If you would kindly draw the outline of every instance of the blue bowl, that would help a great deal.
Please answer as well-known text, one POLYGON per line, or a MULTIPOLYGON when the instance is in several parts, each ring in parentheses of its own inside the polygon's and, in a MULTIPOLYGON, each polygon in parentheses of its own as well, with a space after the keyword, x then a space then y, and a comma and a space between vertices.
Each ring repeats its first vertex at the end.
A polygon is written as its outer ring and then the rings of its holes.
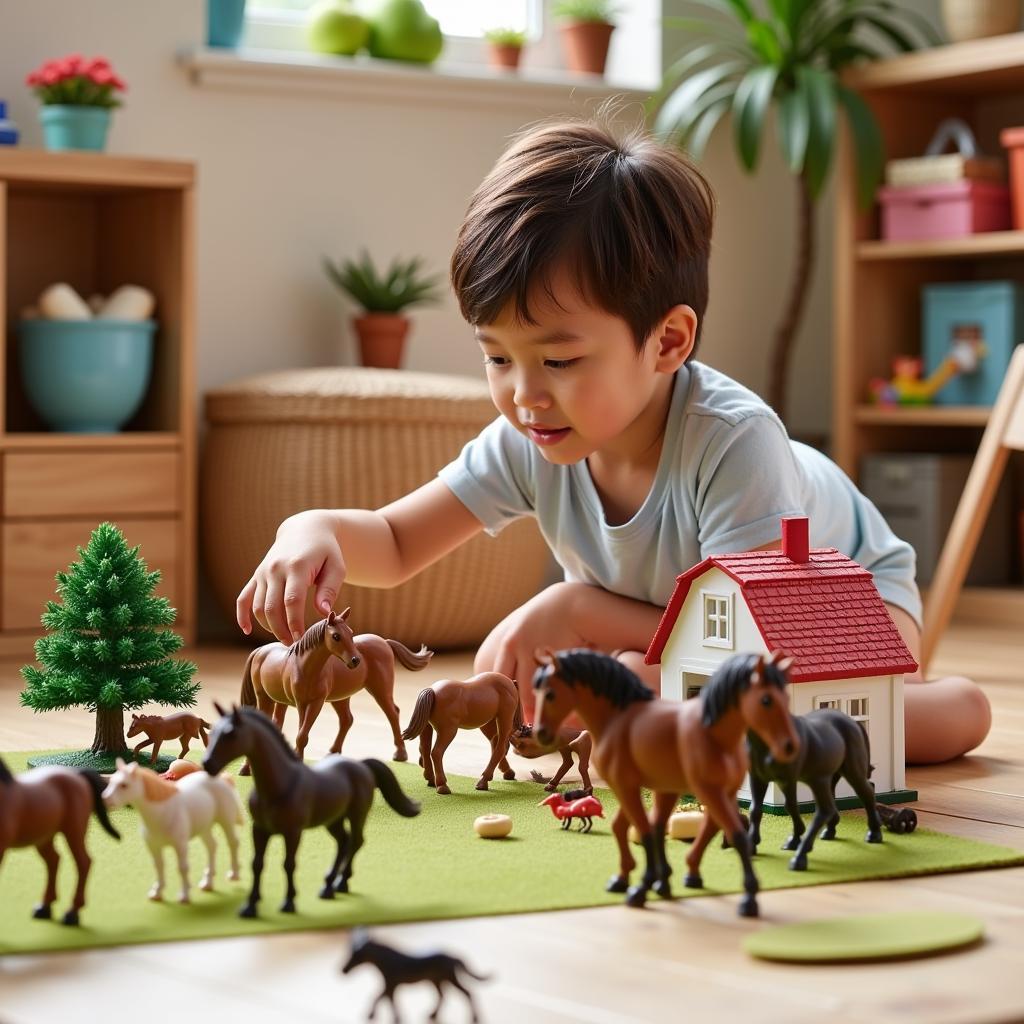
POLYGON ((19 333, 22 381, 31 405, 54 430, 75 433, 114 433, 135 414, 146 392, 152 368, 155 321, 123 321, 108 319, 65 321, 37 319, 20 321, 19 333))

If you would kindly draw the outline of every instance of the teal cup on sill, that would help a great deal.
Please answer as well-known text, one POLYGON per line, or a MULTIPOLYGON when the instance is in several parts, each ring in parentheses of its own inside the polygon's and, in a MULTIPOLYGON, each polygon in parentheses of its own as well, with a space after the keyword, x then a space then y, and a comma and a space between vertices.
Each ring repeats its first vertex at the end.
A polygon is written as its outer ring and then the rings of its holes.
POLYGON ((237 48, 243 34, 246 0, 207 0, 207 43, 208 47, 237 48))
POLYGON ((45 148, 52 151, 83 150, 101 152, 105 149, 112 109, 104 107, 57 104, 41 106, 39 113, 45 148))
POLYGON ((19 348, 23 387, 32 407, 53 430, 74 433, 110 433, 118 431, 137 411, 146 393, 151 375, 156 321, 77 320, 21 320, 19 324, 19 348))

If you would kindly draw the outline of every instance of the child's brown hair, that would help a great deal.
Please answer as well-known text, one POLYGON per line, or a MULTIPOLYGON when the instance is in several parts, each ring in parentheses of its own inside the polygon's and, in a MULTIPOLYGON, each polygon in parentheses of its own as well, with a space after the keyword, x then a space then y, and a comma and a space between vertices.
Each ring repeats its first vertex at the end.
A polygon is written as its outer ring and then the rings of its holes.
POLYGON ((640 351, 659 319, 674 305, 687 304, 698 314, 698 338, 708 300, 708 266, 715 200, 707 180, 680 152, 662 144, 638 129, 618 138, 611 128, 592 120, 545 124, 524 134, 505 152, 471 198, 451 262, 451 280, 464 318, 475 326, 494 322, 510 303, 519 322, 535 325, 528 299, 535 285, 551 291, 551 276, 559 266, 569 266, 582 296, 607 312, 625 319, 640 351))

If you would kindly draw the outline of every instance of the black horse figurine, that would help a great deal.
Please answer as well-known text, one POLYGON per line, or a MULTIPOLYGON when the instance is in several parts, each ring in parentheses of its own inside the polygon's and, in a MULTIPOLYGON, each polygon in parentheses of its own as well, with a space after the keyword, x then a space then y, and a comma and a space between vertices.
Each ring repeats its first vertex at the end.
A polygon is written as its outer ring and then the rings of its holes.
MULTIPOLYGON (((783 849, 796 851, 789 864, 790 870, 806 870, 808 855, 820 830, 822 840, 834 840, 840 818, 835 802, 835 788, 840 778, 846 779, 865 807, 869 826, 865 841, 872 843, 882 843, 881 823, 873 787, 869 779, 872 770, 867 734, 857 721, 839 710, 819 709, 802 716, 793 716, 793 724, 799 740, 799 752, 794 760, 783 764, 774 760, 762 740, 751 730, 747 736, 750 764, 751 805, 749 836, 754 852, 759 844, 764 797, 770 782, 775 781, 782 791, 793 825, 793 833, 783 845, 783 849), (810 828, 805 831, 797 799, 797 782, 806 783, 815 795, 815 813, 810 828)), ((786 672, 792 663, 791 657, 778 662, 779 669, 786 672)))
POLYGON ((287 894, 280 911, 295 913, 294 871, 302 830, 323 825, 337 841, 337 851, 319 896, 330 900, 336 892, 348 892, 354 857, 364 842, 363 829, 377 787, 390 807, 403 817, 416 817, 421 807, 405 795, 391 770, 382 762, 372 758, 357 760, 333 753, 310 768, 301 762, 270 718, 253 707, 236 707, 229 712, 214 704, 221 717, 213 729, 202 765, 209 774, 216 775, 230 762, 246 756, 252 768, 254 786, 249 799, 254 850, 252 891, 239 916, 256 917, 265 852, 271 834, 284 836, 287 894))
POLYGON ((474 1022, 479 1020, 477 1008, 471 992, 460 979, 460 975, 480 981, 489 980, 486 976, 476 974, 460 958, 440 952, 416 956, 404 953, 371 939, 364 929, 356 929, 352 936, 351 955, 341 969, 344 975, 359 965, 368 963, 376 967, 382 976, 384 987, 374 1002, 368 1015, 371 1020, 375 1016, 379 1003, 385 998, 390 1002, 394 1021, 400 1021, 393 995, 400 984, 428 981, 437 989, 438 1002, 429 1019, 436 1020, 443 1002, 446 984, 462 991, 468 1000, 474 1022))

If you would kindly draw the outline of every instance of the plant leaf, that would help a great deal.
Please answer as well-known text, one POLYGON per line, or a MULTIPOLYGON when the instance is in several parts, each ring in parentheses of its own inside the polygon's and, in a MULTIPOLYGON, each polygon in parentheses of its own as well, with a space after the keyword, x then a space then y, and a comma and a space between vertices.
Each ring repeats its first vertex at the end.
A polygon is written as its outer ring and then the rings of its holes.
POLYGON ((796 74, 799 89, 804 93, 810 117, 810 130, 805 167, 812 196, 817 197, 820 193, 828 174, 834 148, 836 115, 835 76, 805 65, 797 68, 796 74))
POLYGON ((810 116, 804 92, 798 88, 785 93, 779 101, 777 126, 781 150, 788 166, 793 173, 800 173, 803 169, 810 132, 810 116))
POLYGON ((749 71, 737 88, 733 102, 734 126, 737 146, 745 168, 752 171, 756 166, 766 113, 778 75, 778 69, 773 66, 760 66, 749 71))
POLYGON ((678 85, 667 97, 655 116, 655 129, 659 134, 666 135, 672 134, 674 124, 684 116, 688 108, 706 91, 742 71, 748 66, 738 61, 729 61, 697 72, 678 85))
POLYGON ((884 141, 873 111, 859 94, 840 84, 837 87, 837 96, 845 111, 851 133, 857 171, 858 196, 861 207, 866 209, 873 202, 877 186, 881 180, 884 166, 884 141))

